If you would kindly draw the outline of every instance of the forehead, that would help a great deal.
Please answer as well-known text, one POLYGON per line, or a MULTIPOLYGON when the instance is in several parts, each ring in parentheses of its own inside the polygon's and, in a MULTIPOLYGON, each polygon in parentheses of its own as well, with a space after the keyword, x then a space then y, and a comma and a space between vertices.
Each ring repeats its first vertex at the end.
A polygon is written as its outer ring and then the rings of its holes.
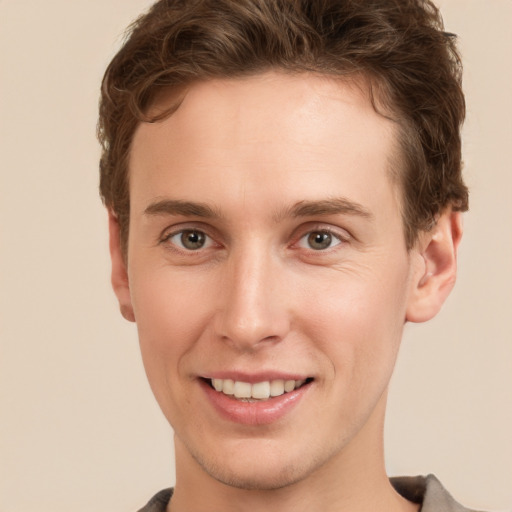
POLYGON ((130 161, 130 191, 132 207, 143 207, 143 199, 176 194, 199 195, 197 184, 201 184, 200 198, 185 198, 217 203, 243 196, 245 200, 264 191, 267 198, 277 201, 283 198, 282 190, 290 192, 291 199, 316 199, 332 195, 353 194, 361 202, 379 200, 374 191, 377 178, 390 187, 390 168, 393 164, 396 143, 396 125, 375 112, 363 81, 343 81, 314 74, 269 73, 241 79, 218 79, 193 84, 181 95, 172 94, 162 95, 153 107, 155 114, 174 105, 178 107, 167 119, 152 124, 141 123, 134 136, 130 161))

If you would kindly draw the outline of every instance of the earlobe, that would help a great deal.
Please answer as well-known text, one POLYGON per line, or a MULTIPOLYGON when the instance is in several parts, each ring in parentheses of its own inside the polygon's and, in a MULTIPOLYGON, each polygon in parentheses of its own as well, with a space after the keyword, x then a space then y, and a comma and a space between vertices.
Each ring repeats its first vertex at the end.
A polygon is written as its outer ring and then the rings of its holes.
POLYGON ((118 220, 115 214, 110 210, 108 211, 109 223, 109 242, 112 268, 111 279, 112 286, 118 300, 122 316, 128 321, 135 322, 135 317, 131 301, 128 275, 121 247, 120 228, 118 220))
POLYGON ((457 267, 457 251, 462 235, 462 217, 460 213, 447 210, 441 215, 433 229, 426 233, 421 234, 415 251, 418 264, 411 284, 412 288, 406 313, 406 320, 413 322, 424 322, 434 317, 439 311, 455 284, 457 267))

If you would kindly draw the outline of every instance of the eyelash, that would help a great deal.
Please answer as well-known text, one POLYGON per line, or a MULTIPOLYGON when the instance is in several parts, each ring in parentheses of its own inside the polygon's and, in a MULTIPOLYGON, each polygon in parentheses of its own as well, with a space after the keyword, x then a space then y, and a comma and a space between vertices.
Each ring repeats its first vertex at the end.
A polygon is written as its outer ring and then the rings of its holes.
MULTIPOLYGON (((164 234, 160 239, 159 244, 166 245, 173 250, 185 255, 196 255, 216 244, 219 248, 222 244, 217 244, 212 236, 209 235, 205 229, 190 227, 186 227, 181 229, 164 234), (195 249, 184 247, 182 242, 172 241, 173 238, 180 236, 182 237, 187 232, 192 234, 194 233, 204 235, 206 241, 206 245, 195 249)), ((313 227, 302 233, 299 237, 294 237, 294 241, 291 248, 301 248, 313 254, 325 253, 329 252, 339 245, 348 243, 350 238, 348 234, 343 234, 325 227, 313 227), (312 235, 328 235, 331 239, 328 247, 324 248, 317 248, 302 246, 300 245, 301 241, 305 240, 312 235)))
POLYGON ((340 234, 330 229, 322 228, 315 229, 309 229, 306 233, 302 234, 296 243, 296 245, 299 245, 301 241, 306 239, 312 235, 328 235, 331 239, 334 244, 322 249, 316 249, 312 247, 302 247, 302 248, 315 253, 327 252, 344 243, 348 242, 348 237, 340 234))
POLYGON ((187 253, 191 254, 199 252, 199 250, 207 248, 211 246, 214 242, 213 238, 206 233, 203 229, 193 228, 184 228, 179 230, 168 233, 163 236, 160 241, 161 244, 168 244, 181 252, 187 253), (172 239, 179 236, 183 237, 185 233, 205 235, 204 236, 206 240, 207 247, 201 247, 196 250, 184 247, 182 243, 173 242, 172 239))

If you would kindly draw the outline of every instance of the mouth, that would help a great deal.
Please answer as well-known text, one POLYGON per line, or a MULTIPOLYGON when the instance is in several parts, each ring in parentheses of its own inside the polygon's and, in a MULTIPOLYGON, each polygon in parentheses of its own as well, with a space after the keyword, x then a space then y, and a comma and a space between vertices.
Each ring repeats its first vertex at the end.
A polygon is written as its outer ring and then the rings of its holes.
POLYGON ((229 379, 222 379, 215 378, 211 379, 201 379, 217 392, 238 401, 245 402, 261 402, 268 401, 299 389, 311 383, 314 378, 309 378, 301 380, 286 380, 278 379, 251 383, 229 379))

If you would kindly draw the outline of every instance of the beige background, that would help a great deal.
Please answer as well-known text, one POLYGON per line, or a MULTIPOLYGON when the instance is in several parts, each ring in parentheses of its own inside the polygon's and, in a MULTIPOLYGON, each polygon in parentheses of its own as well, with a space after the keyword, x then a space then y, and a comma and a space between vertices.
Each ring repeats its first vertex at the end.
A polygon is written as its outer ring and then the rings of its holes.
MULTIPOLYGON (((121 319, 110 287, 105 214, 97 196, 97 162, 99 151, 94 137, 98 88, 103 69, 120 43, 123 27, 151 2, 147 0, 0 0, 0 123, 1 127, 0 186, 0 512, 134 511, 156 491, 173 483, 171 436, 166 423, 154 403, 139 360, 135 328, 121 319)), ((512 187, 512 0, 442 0, 447 28, 458 33, 466 65, 465 84, 469 109, 464 137, 467 180, 472 190, 472 210, 466 217, 458 285, 440 316, 428 325, 409 325, 392 387, 386 436, 389 471, 393 474, 436 473, 456 497, 468 505, 494 510, 512 510, 512 187)))

